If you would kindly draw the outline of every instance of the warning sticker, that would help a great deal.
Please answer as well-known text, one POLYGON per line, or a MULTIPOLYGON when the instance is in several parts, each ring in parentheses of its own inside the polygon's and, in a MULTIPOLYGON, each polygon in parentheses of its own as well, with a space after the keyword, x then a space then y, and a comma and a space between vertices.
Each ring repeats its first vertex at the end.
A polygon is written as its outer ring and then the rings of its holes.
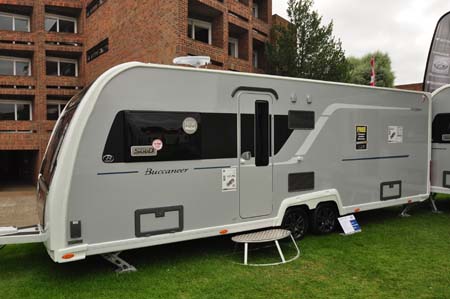
POLYGON ((368 140, 367 134, 368 130, 368 127, 366 126, 356 126, 356 150, 367 150, 368 140))
POLYGON ((222 192, 236 191, 237 189, 237 183, 236 168, 225 168, 223 169, 222 170, 222 192))
POLYGON ((388 143, 403 143, 403 127, 401 126, 389 126, 388 129, 388 143))

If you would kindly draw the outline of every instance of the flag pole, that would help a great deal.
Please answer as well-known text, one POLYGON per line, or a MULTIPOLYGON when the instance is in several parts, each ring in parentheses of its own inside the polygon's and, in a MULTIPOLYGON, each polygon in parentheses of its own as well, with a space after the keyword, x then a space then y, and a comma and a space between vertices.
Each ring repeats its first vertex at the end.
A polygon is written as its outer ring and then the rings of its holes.
POLYGON ((370 61, 371 69, 371 75, 370 86, 373 86, 374 87, 376 83, 375 65, 375 58, 373 55, 370 61))

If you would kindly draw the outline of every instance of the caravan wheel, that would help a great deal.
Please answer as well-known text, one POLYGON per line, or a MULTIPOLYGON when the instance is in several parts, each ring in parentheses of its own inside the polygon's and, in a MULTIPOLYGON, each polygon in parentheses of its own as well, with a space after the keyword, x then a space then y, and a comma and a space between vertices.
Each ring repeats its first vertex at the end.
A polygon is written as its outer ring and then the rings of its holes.
POLYGON ((338 213, 336 207, 332 204, 328 203, 324 203, 317 206, 317 208, 313 211, 312 224, 313 231, 317 234, 325 234, 333 232, 337 226, 337 221, 338 213))
POLYGON ((282 224, 282 228, 286 229, 291 231, 293 237, 297 240, 302 239, 306 234, 308 230, 309 225, 309 221, 308 214, 301 208, 294 208, 288 210, 285 214, 282 224))

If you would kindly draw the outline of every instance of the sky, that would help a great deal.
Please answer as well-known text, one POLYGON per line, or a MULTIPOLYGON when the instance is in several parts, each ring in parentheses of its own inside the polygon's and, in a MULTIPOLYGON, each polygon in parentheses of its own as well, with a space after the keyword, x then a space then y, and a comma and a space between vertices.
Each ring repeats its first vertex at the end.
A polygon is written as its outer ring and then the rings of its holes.
MULTIPOLYGON (((341 40, 347 56, 353 56, 360 57, 368 53, 378 50, 389 53, 392 61, 392 68, 396 76, 395 85, 422 82, 426 65, 428 53, 435 28, 440 17, 450 10, 450 0, 377 0, 373 1, 363 0, 315 0, 314 7, 323 17, 322 23, 326 24, 333 20, 334 24, 334 35, 341 40)), ((287 0, 273 0, 273 13, 287 18, 287 0)))

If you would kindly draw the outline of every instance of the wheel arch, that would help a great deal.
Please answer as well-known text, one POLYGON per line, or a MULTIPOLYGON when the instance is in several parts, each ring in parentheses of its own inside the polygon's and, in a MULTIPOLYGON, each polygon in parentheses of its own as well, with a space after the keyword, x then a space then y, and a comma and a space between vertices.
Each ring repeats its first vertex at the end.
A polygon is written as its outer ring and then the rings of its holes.
POLYGON ((303 194, 297 196, 286 198, 281 202, 276 219, 275 226, 281 226, 285 213, 290 209, 299 207, 306 208, 310 211, 314 210, 319 204, 326 203, 331 203, 335 205, 339 215, 343 215, 343 208, 341 200, 338 191, 335 189, 326 190, 303 194))

